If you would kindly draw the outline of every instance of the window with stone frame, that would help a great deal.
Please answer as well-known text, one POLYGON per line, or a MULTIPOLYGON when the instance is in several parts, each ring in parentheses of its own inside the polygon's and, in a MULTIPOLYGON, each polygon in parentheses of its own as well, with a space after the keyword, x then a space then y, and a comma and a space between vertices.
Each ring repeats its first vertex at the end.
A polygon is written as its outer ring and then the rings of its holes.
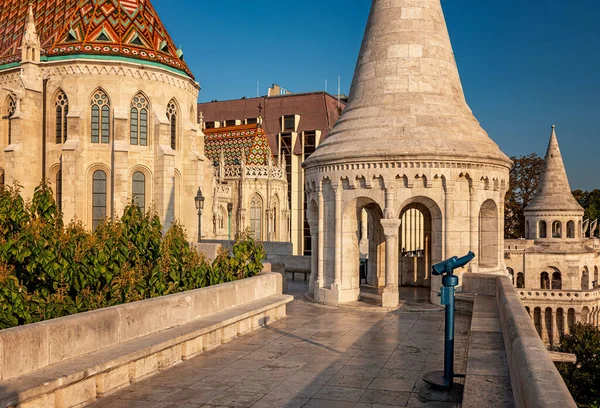
POLYGON ((55 186, 56 190, 55 195, 56 193, 56 202, 58 209, 59 212, 62 211, 62 171, 60 170, 56 173, 55 186))
POLYGON ((250 208, 250 230, 253 237, 258 241, 262 240, 262 219, 263 203, 261 197, 256 193, 252 198, 250 208))
POLYGON ((12 142, 12 119, 16 111, 16 101, 10 94, 7 99, 5 109, 4 108, 5 114, 2 118, 8 121, 7 130, 7 143, 9 146, 12 142))
POLYGON ((92 196, 92 229, 95 230, 99 224, 105 221, 107 217, 107 176, 105 172, 101 170, 98 170, 93 173, 92 196))
POLYGON ((144 173, 138 171, 133 174, 132 179, 132 197, 133 203, 139 207, 144 212, 146 208, 146 199, 145 201, 146 193, 146 178, 144 173))
POLYGON ((177 106, 174 100, 170 101, 167 107, 167 117, 169 121, 170 125, 170 136, 171 148, 176 151, 177 145, 177 123, 178 113, 177 106))
POLYGON ((541 221, 540 220, 539 225, 538 237, 543 239, 546 238, 547 238, 547 225, 546 221, 541 221))
POLYGON ((552 238, 562 238, 562 223, 559 221, 554 221, 552 225, 552 238))
POLYGON ((91 115, 92 119, 91 124, 91 143, 97 143, 108 144, 110 141, 110 101, 106 93, 101 90, 97 90, 94 94, 91 101, 91 115))
POLYGON ((62 144, 66 142, 68 138, 68 118, 67 118, 69 106, 67 97, 65 93, 61 90, 57 95, 55 102, 56 118, 55 125, 55 140, 56 144, 62 144))
POLYGON ((130 144, 133 145, 148 146, 148 122, 149 102, 147 97, 141 93, 137 93, 134 97, 131 103, 130 112, 130 144))

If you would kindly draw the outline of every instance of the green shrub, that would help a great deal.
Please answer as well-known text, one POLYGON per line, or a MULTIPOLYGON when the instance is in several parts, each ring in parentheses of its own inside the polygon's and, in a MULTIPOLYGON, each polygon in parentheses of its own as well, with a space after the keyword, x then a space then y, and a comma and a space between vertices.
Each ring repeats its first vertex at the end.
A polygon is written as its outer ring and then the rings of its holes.
POLYGON ((6 328, 87 311, 232 281, 256 275, 263 269, 261 260, 265 257, 264 249, 247 234, 243 234, 230 252, 222 250, 212 264, 191 246, 181 225, 177 222, 163 235, 161 222, 153 209, 145 213, 132 203, 126 207, 120 219, 103 223, 92 233, 86 230, 80 222, 72 222, 64 227, 62 216, 54 201, 52 190, 45 182, 36 188, 32 201, 27 203, 21 198, 18 185, 0 189, 0 328, 6 328))

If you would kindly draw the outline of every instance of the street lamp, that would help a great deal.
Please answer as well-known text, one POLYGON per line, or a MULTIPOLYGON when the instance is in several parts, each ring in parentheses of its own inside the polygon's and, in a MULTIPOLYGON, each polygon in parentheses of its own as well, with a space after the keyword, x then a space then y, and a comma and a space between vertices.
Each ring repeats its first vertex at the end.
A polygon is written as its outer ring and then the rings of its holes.
POLYGON ((231 241, 231 218, 233 207, 233 203, 229 203, 227 204, 228 218, 228 240, 231 241))
POLYGON ((195 197, 195 202, 196 208, 198 211, 198 242, 201 242, 201 222, 202 214, 204 206, 205 198, 202 194, 201 188, 199 188, 195 197))

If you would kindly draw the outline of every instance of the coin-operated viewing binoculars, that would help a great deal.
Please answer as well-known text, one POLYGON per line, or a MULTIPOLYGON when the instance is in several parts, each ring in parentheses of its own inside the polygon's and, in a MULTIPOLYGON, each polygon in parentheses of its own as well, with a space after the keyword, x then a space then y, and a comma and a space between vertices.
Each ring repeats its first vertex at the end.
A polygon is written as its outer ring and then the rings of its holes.
POLYGON ((455 377, 463 377, 454 373, 454 332, 455 310, 455 288, 458 284, 459 280, 457 276, 453 274, 455 269, 461 268, 465 266, 475 258, 474 252, 469 252, 465 257, 453 257, 447 260, 432 266, 432 274, 436 276, 442 276, 441 300, 441 304, 445 306, 445 339, 444 362, 444 372, 439 371, 427 373, 423 378, 425 382, 435 387, 443 389, 450 389, 453 385, 453 381, 455 377))

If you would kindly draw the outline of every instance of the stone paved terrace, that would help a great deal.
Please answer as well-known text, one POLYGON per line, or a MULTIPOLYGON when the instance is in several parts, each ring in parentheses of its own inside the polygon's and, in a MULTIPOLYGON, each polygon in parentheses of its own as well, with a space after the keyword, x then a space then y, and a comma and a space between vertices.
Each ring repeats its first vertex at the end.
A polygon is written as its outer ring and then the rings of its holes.
MULTIPOLYGON (((238 338, 222 346, 97 401, 92 407, 134 408, 251 407, 271 407, 383 408, 392 406, 411 407, 457 407, 461 405, 449 403, 422 402, 418 396, 423 374, 443 367, 443 346, 444 316, 442 312, 404 313, 379 313, 348 309, 336 309, 313 305, 298 298, 288 306, 288 317, 268 327, 238 338)), ((470 317, 466 315, 457 315, 456 373, 464 373, 470 317)), ((294 284, 297 296, 304 289, 298 284, 294 284)), ((409 291, 412 293, 422 297, 423 293, 409 291)))

